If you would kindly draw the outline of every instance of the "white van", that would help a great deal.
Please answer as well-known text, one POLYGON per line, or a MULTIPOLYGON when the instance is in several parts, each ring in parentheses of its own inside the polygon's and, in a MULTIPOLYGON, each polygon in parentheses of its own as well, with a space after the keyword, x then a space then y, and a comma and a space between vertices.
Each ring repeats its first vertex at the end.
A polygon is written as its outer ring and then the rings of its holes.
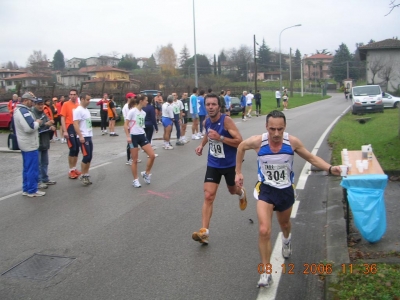
POLYGON ((365 86, 356 86, 352 87, 350 95, 352 102, 353 106, 352 107, 352 114, 364 113, 367 112, 384 112, 384 107, 382 99, 383 94, 379 85, 367 85, 365 86))

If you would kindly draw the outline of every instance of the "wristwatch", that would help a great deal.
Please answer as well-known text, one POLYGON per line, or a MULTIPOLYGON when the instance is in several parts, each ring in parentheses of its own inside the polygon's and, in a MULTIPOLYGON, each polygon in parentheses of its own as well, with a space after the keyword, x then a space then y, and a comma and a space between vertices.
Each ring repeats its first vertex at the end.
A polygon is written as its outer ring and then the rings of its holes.
POLYGON ((221 134, 219 139, 222 143, 225 137, 222 135, 221 134))

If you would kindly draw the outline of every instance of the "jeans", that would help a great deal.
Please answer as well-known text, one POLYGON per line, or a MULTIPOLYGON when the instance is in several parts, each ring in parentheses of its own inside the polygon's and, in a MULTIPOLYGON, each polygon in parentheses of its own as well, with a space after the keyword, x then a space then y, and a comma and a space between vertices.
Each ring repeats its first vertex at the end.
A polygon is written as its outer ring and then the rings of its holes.
POLYGON ((276 98, 277 102, 277 107, 280 107, 280 102, 281 98, 276 98))
POLYGON ((181 135, 180 128, 179 119, 180 115, 178 114, 174 114, 174 123, 176 128, 177 134, 177 141, 179 140, 181 135))
POLYGON ((26 192, 30 194, 36 193, 38 189, 39 169, 39 159, 38 150, 33 150, 35 151, 30 151, 26 152, 21 150, 23 161, 23 192, 26 192))
POLYGON ((145 126, 144 131, 145 131, 145 135, 147 139, 149 142, 150 143, 151 143, 154 130, 154 126, 152 125, 148 125, 150 126, 145 126))
POLYGON ((199 115, 199 120, 200 128, 199 132, 202 133, 203 131, 203 123, 205 119, 206 116, 204 115, 199 115))
POLYGON ((39 182, 43 183, 49 181, 48 172, 48 167, 49 161, 48 154, 48 150, 40 150, 38 151, 39 157, 39 182))
POLYGON ((256 111, 257 115, 260 115, 261 113, 261 101, 257 101, 257 99, 255 103, 256 105, 256 111))
POLYGON ((101 111, 100 115, 101 119, 101 130, 106 130, 107 128, 107 116, 108 118, 107 112, 105 112, 101 111))

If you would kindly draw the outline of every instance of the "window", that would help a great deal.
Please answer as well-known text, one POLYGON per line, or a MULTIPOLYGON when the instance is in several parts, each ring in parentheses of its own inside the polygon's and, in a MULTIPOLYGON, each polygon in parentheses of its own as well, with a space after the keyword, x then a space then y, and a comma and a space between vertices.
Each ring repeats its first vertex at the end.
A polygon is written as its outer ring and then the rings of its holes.
POLYGON ((11 81, 7 81, 7 86, 12 86, 13 84, 13 82, 11 81))

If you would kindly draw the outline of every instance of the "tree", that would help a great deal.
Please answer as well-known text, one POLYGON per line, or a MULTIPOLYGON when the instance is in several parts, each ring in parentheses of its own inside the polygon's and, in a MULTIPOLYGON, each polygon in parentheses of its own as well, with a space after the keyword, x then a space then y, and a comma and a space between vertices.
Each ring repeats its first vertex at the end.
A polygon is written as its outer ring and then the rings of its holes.
POLYGON ((2 66, 3 67, 6 69, 15 70, 19 69, 19 68, 16 62, 14 61, 15 62, 8 61, 7 63, 3 63, 2 66))
POLYGON ((302 64, 301 58, 301 54, 299 50, 297 49, 296 48, 295 55, 293 61, 293 79, 300 79, 301 77, 301 62, 302 64))
POLYGON ((56 70, 63 70, 65 67, 65 62, 63 53, 59 50, 57 50, 54 55, 53 58, 53 69, 56 70))
POLYGON ((214 74, 216 77, 217 73, 217 67, 216 56, 214 53, 214 63, 213 61, 214 74))
MULTIPOLYGON (((340 82, 344 79, 347 78, 347 63, 353 61, 353 57, 351 53, 349 51, 347 46, 343 43, 339 46, 339 50, 335 50, 336 53, 330 65, 330 70, 332 75, 336 82, 340 82)), ((350 78, 355 79, 357 79, 357 72, 354 71, 354 69, 349 68, 349 74, 350 78)))
POLYGON ((314 65, 312 61, 311 60, 307 60, 306 63, 308 67, 308 79, 311 80, 311 66, 312 66, 314 65))
POLYGON ((79 64, 79 68, 87 67, 87 65, 86 60, 81 60, 79 64))
POLYGON ((179 62, 179 67, 182 68, 184 67, 186 62, 190 57, 189 49, 187 48, 186 44, 185 44, 182 49, 180 53, 179 62))
POLYGON ((128 71, 131 71, 140 67, 137 64, 137 59, 132 55, 134 54, 125 54, 127 55, 122 55, 121 59, 118 64, 118 67, 124 69, 128 71))
POLYGON ((218 57, 219 57, 219 58, 221 62, 226 61, 227 61, 227 58, 224 52, 224 50, 221 50, 221 51, 218 57))
POLYGON ((236 70, 237 79, 242 80, 246 80, 248 75, 247 72, 249 71, 249 67, 248 63, 252 62, 253 54, 253 52, 251 48, 245 45, 241 45, 239 49, 232 48, 232 49, 228 51, 228 60, 236 70))
POLYGON ((163 74, 168 76, 175 75, 176 73, 177 56, 173 47, 171 43, 166 46, 159 46, 156 52, 156 57, 159 65, 163 74))
MULTIPOLYGON (((378 77, 382 79, 384 81, 380 84, 385 87, 387 92, 389 89, 389 84, 391 80, 395 80, 399 77, 398 66, 396 61, 392 58, 389 59, 382 64, 383 66, 381 70, 378 74, 378 77)), ((398 87, 392 86, 396 89, 398 87)))
MULTIPOLYGON (((212 70, 211 65, 208 59, 205 55, 200 54, 196 54, 197 65, 198 73, 199 76, 203 75, 207 75, 212 73, 212 70)), ((189 68, 191 70, 190 74, 194 72, 194 56, 187 60, 184 68, 189 72, 189 68)))
POLYGON ((396 0, 392 0, 389 5, 390 10, 385 16, 389 15, 396 7, 400 7, 400 3, 395 3, 398 1, 396 0))
POLYGON ((316 54, 321 54, 330 55, 332 54, 328 51, 326 50, 328 49, 322 49, 321 51, 317 50, 316 49, 316 54))
POLYGON ((264 38, 262 44, 259 48, 258 51, 258 62, 259 70, 263 72, 267 71, 269 69, 271 61, 271 53, 270 49, 266 44, 264 38))
POLYGON ((32 54, 29 57, 27 62, 27 66, 30 71, 34 74, 50 74, 49 63, 46 55, 42 54, 41 50, 38 51, 34 50, 32 54))
POLYGON ((148 68, 152 70, 156 69, 157 66, 156 61, 153 54, 152 54, 150 58, 148 59, 147 63, 146 68, 148 68))

